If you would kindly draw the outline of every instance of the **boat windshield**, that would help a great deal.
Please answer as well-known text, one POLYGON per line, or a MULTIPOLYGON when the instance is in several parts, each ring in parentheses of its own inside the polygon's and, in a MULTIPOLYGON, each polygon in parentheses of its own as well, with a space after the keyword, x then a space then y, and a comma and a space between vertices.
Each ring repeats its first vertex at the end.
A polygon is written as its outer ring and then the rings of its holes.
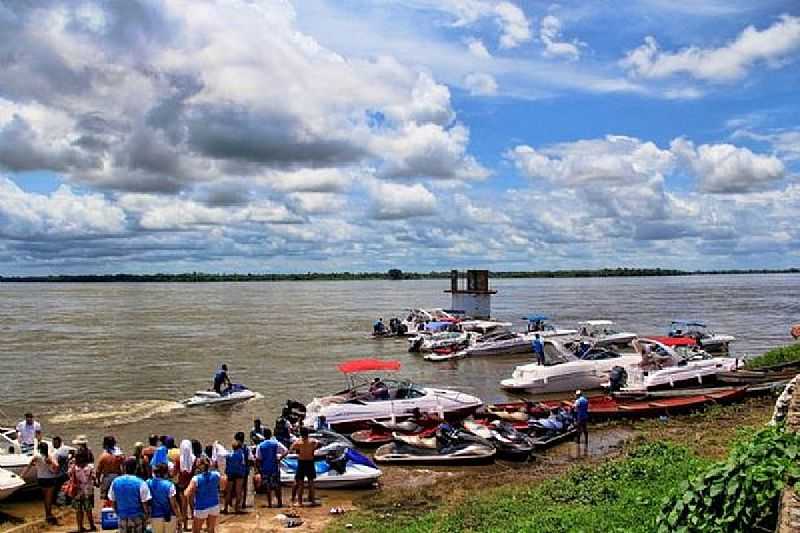
POLYGON ((426 395, 425 391, 420 387, 406 381, 394 380, 389 379, 379 381, 383 386, 376 386, 375 382, 368 382, 357 385, 350 389, 347 393, 347 402, 352 403, 358 403, 410 399, 422 397, 426 395))

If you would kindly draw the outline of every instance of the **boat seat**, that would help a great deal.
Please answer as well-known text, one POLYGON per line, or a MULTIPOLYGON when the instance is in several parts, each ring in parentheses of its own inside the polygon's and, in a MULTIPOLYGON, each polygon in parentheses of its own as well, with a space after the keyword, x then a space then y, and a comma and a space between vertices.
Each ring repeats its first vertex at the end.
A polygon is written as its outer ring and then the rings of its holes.
POLYGON ((427 438, 418 436, 408 435, 402 435, 394 434, 393 437, 397 440, 405 443, 411 446, 420 448, 433 449, 437 449, 437 441, 435 436, 427 438))

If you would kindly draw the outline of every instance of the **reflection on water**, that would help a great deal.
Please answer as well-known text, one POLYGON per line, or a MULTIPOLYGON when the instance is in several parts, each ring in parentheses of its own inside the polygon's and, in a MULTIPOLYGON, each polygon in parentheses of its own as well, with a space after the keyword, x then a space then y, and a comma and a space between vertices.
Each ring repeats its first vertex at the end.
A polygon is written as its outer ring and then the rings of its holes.
MULTIPOLYGON (((397 357, 404 365, 402 375, 424 384, 458 387, 493 402, 505 398, 497 385, 524 357, 470 359, 434 365, 406 352, 405 341, 371 339, 368 335, 373 319, 401 315, 407 307, 450 307, 446 280, 401 281, 174 284, 0 284, 0 408, 9 424, 29 408, 41 417, 46 434, 62 433, 69 438, 85 432, 96 446, 102 434, 113 429, 125 447, 154 433, 230 441, 235 431, 248 428, 255 416, 271 422, 287 397, 307 402, 316 394, 341 389, 345 379, 334 369, 340 360, 357 357, 397 357), (232 408, 176 409, 176 402, 208 387, 215 367, 227 361, 233 378, 261 393, 263 397, 232 408)), ((715 330, 738 336, 737 354, 752 354, 789 340, 788 327, 800 317, 800 275, 735 276, 693 276, 695 277, 495 280, 494 315, 510 321, 532 312, 549 314, 560 325, 573 326, 580 320, 595 318, 615 319, 621 329, 653 334, 665 332, 672 318, 705 318, 715 330)))

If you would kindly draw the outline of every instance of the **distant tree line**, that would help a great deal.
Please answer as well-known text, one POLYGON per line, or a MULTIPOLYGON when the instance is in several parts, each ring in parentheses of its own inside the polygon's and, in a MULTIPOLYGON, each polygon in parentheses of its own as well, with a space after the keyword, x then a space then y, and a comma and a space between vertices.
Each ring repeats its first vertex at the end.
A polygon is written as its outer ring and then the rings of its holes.
MULTIPOLYGON (((154 274, 65 275, 33 276, 0 276, 0 282, 235 282, 258 281, 318 281, 367 280, 400 280, 449 279, 450 271, 404 272, 398 269, 391 269, 387 272, 289 273, 232 274, 195 272, 175 274, 160 273, 154 274)), ((780 269, 768 269, 689 271, 655 268, 605 268, 592 270, 520 271, 490 272, 490 277, 497 279, 506 278, 578 278, 603 277, 681 276, 723 274, 755 274, 800 273, 800 268, 780 269)))

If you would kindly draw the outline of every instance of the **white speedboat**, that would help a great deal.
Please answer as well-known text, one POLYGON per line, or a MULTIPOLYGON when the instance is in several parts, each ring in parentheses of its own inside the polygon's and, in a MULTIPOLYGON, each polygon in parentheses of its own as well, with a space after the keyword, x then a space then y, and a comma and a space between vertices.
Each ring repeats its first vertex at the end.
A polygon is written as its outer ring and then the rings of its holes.
POLYGON ((314 427, 319 417, 324 416, 327 423, 336 431, 347 434, 359 429, 364 429, 372 421, 387 421, 397 417, 402 418, 410 416, 416 407, 424 413, 436 412, 443 416, 453 415, 467 416, 483 404, 477 397, 455 390, 419 386, 406 381, 385 379, 379 392, 369 390, 375 385, 366 381, 357 382, 356 376, 366 373, 378 373, 400 370, 400 362, 371 359, 363 359, 344 362, 337 367, 348 377, 348 388, 333 395, 317 398, 308 404, 304 424, 314 427))
POLYGON ((732 335, 717 334, 709 330, 706 324, 696 320, 673 320, 670 327, 669 336, 679 338, 685 337, 694 339, 702 348, 709 352, 716 353, 730 353, 730 344, 736 340, 732 335))
POLYGON ((483 335, 488 335, 497 332, 510 330, 512 326, 512 322, 504 322, 488 320, 464 320, 458 324, 461 330, 470 332, 474 332, 483 335))
POLYGON ((447 331, 426 335, 420 335, 408 338, 409 346, 409 351, 416 352, 427 353, 439 349, 453 347, 465 347, 475 342, 479 336, 476 332, 470 332, 447 331))
POLYGON ((570 337, 578 335, 578 330, 574 329, 567 329, 559 328, 550 322, 549 317, 542 315, 533 314, 522 317, 522 320, 527 321, 527 333, 538 333, 542 337, 570 337))
POLYGON ((700 348, 686 344, 673 344, 652 339, 642 338, 638 342, 642 354, 638 364, 627 369, 627 385, 621 388, 621 392, 645 391, 678 386, 700 385, 712 379, 718 374, 737 370, 739 363, 737 359, 728 357, 713 357, 700 348))
POLYGON ((419 308, 407 309, 408 314, 405 319, 400 322, 404 327, 405 335, 416 335, 425 328, 425 324, 433 322, 450 322, 454 323, 459 321, 459 318, 453 313, 448 312, 443 309, 439 308, 427 310, 419 308))
POLYGON ((514 370, 511 378, 500 381, 502 389, 513 391, 521 391, 532 394, 540 394, 566 392, 578 389, 597 389, 608 381, 608 374, 614 366, 630 367, 636 365, 641 359, 639 355, 622 355, 611 350, 597 349, 591 351, 582 359, 569 352, 562 344, 552 339, 545 339, 545 366, 534 363, 518 366, 514 370))
POLYGON ((233 404, 249 400, 255 397, 255 393, 243 385, 239 384, 233 384, 228 390, 224 391, 221 395, 212 390, 201 391, 197 391, 194 396, 182 402, 186 407, 217 406, 233 404))
MULTIPOLYGON (((30 463, 36 449, 36 445, 29 450, 24 450, 16 438, 16 428, 0 427, 0 469, 6 470, 17 476, 22 476, 23 471, 30 463)), ((37 486, 37 476, 34 468, 29 473, 27 477, 22 478, 27 488, 32 488, 37 486)), ((42 439, 52 448, 52 442, 48 440, 42 439)))
POLYGON ((510 355, 532 353, 532 342, 534 338, 533 334, 524 334, 509 332, 502 332, 479 339, 475 344, 465 349, 461 355, 465 357, 482 356, 495 356, 510 355))
POLYGON ((18 475, 12 471, 0 468, 0 501, 6 499, 26 484, 24 480, 18 475))
POLYGON ((635 333, 631 332, 620 332, 615 329, 613 320, 588 320, 583 322, 579 323, 580 328, 578 333, 581 338, 588 341, 595 347, 612 347, 621 348, 629 345, 639 336, 635 333))

